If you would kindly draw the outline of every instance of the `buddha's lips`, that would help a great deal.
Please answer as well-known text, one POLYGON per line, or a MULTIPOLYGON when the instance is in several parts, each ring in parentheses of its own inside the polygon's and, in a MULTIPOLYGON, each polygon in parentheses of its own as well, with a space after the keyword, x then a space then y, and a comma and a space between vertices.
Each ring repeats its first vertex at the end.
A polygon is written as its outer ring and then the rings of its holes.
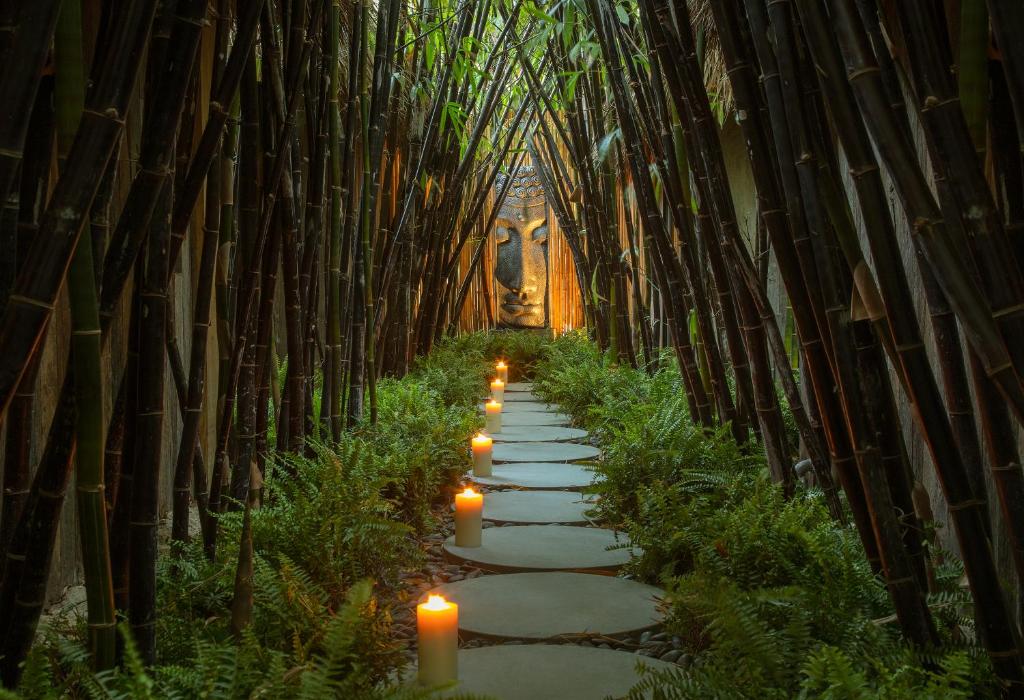
POLYGON ((531 313, 540 305, 531 303, 509 303, 507 302, 502 304, 502 308, 510 313, 521 314, 526 314, 531 313))

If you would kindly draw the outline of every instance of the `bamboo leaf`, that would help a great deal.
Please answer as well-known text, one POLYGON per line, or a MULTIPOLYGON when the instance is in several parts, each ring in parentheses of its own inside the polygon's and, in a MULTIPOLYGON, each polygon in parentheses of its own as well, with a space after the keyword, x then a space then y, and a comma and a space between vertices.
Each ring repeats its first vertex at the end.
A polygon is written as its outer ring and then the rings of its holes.
POLYGON ((630 22, 629 15, 624 6, 618 3, 615 8, 616 13, 620 22, 624 25, 628 26, 630 22))
POLYGON ((616 128, 604 136, 598 144, 597 149, 597 165, 601 165, 606 159, 613 143, 617 139, 621 139, 621 129, 616 128))
POLYGON ((552 25, 557 25, 558 23, 557 19, 551 15, 541 10, 533 0, 531 0, 523 5, 526 12, 537 19, 552 25))

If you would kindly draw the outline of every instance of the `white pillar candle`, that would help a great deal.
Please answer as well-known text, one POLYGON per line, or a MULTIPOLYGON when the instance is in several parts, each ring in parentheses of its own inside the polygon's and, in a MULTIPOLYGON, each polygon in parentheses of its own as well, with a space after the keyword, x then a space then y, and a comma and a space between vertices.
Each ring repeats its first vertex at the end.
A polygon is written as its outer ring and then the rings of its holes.
POLYGON ((502 429, 502 404, 492 399, 485 406, 486 420, 485 429, 488 433, 493 434, 500 433, 502 429))
POLYGON ((504 383, 501 379, 497 378, 490 383, 491 392, 491 396, 493 400, 499 403, 503 403, 504 395, 504 383))
POLYGON ((418 661, 418 680, 421 685, 431 687, 456 681, 458 677, 457 659, 458 649, 458 606, 445 600, 443 596, 430 595, 428 602, 417 605, 418 661))
POLYGON ((461 547, 481 547, 482 533, 482 522, 483 494, 474 491, 472 487, 468 487, 462 492, 455 495, 455 533, 454 537, 455 545, 461 547))
POLYGON ((491 476, 492 472, 492 438, 483 434, 479 434, 472 439, 472 451, 474 467, 473 472, 475 476, 491 476))
POLYGON ((496 366, 496 369, 498 377, 503 383, 508 383, 508 368, 507 364, 503 361, 499 360, 496 366))

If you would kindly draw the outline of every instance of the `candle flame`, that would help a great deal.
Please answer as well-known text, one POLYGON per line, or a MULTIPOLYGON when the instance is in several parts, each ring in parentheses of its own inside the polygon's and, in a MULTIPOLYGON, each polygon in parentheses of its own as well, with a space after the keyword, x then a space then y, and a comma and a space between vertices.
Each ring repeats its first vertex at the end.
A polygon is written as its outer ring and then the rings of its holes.
POLYGON ((507 367, 503 361, 499 361, 496 366, 499 369, 503 369, 507 367))
POLYGON ((461 495, 468 496, 473 496, 477 495, 477 494, 471 486, 466 486, 464 490, 461 495))
POLYGON ((494 386, 502 386, 503 384, 502 380, 499 378, 495 378, 492 382, 493 387, 494 386))
POLYGON ((496 406, 500 406, 501 404, 496 401, 496 400, 492 398, 487 402, 487 406, 490 407, 496 406))
POLYGON ((431 594, 428 598, 428 602, 423 605, 424 609, 435 611, 441 611, 450 607, 450 604, 443 596, 431 594))

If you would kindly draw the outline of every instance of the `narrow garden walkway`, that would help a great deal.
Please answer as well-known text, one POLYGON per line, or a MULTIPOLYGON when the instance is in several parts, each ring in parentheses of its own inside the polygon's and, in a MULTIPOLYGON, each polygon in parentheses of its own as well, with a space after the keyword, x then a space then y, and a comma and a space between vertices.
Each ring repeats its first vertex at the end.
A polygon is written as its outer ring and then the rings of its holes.
POLYGON ((448 560, 477 567, 488 575, 445 584, 433 590, 459 605, 460 637, 465 645, 459 652, 459 692, 477 693, 505 700, 556 698, 563 700, 589 700, 626 694, 638 679, 637 661, 668 668, 668 663, 614 648, 605 642, 650 635, 660 623, 659 589, 615 576, 616 571, 633 556, 627 542, 621 534, 591 525, 586 516, 589 505, 581 490, 592 482, 593 474, 585 465, 570 462, 599 457, 597 448, 578 442, 588 437, 585 431, 567 427, 568 419, 534 396, 528 383, 509 384, 503 407, 503 431, 495 434, 493 477, 470 477, 484 492, 484 518, 488 523, 481 548, 456 547, 452 536, 443 545, 448 560), (465 648, 466 640, 483 640, 484 644, 465 648))

